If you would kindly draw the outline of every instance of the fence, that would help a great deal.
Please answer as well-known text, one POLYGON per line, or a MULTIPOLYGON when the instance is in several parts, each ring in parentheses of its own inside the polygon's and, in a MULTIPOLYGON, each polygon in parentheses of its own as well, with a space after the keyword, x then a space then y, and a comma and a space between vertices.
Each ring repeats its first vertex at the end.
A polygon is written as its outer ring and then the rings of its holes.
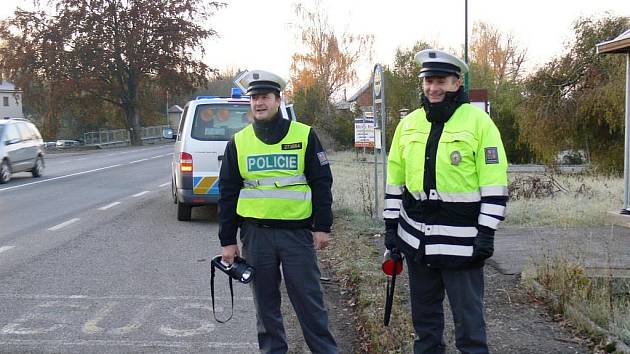
MULTIPOLYGON (((110 146, 115 145, 128 145, 130 142, 130 131, 125 129, 117 129, 115 130, 104 130, 96 132, 88 132, 84 133, 84 141, 86 145, 110 146)), ((162 129, 169 127, 166 125, 159 125, 161 126, 142 127, 141 138, 144 142, 155 142, 162 139, 162 129)))

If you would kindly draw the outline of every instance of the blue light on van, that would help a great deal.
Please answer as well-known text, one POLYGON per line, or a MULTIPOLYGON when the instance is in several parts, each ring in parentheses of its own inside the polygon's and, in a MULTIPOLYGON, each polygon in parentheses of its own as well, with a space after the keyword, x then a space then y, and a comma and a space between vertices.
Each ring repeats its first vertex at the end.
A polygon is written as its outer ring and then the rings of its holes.
POLYGON ((235 88, 231 88, 231 98, 235 99, 237 98, 241 98, 242 94, 242 90, 240 88, 234 87, 235 88))

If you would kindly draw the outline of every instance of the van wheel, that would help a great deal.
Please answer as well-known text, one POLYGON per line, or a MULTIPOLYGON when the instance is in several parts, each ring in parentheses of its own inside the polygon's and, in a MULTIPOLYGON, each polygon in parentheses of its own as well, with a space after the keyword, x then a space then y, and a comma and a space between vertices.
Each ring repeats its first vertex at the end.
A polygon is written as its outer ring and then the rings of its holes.
POLYGON ((180 221, 190 221, 191 219, 191 211, 192 207, 190 205, 178 202, 177 203, 177 219, 180 221))
POLYGON ((32 169, 31 170, 32 176, 35 177, 41 177, 44 171, 44 165, 43 158, 40 156, 38 156, 32 169))
POLYGON ((3 160, 0 166, 0 184, 3 184, 9 182, 11 178, 11 169, 7 160, 3 160))

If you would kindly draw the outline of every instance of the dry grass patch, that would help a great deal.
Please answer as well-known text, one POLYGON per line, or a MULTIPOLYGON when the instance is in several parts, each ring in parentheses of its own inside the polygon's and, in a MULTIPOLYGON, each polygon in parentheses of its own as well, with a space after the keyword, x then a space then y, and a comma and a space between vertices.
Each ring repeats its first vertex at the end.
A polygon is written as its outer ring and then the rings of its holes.
POLYGON ((509 180, 510 199, 507 210, 505 225, 532 226, 558 226, 569 227, 606 225, 606 212, 620 209, 623 203, 623 179, 600 176, 578 175, 528 174, 510 174, 509 180))

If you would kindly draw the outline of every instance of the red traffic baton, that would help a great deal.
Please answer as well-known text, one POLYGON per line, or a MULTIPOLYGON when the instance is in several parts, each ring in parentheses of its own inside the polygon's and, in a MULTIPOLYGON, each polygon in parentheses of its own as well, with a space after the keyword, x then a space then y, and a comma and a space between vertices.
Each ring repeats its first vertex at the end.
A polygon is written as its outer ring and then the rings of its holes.
POLYGON ((393 301, 396 277, 396 276, 402 272, 403 268, 403 256, 395 247, 394 249, 385 251, 382 267, 383 272, 387 275, 387 281, 386 298, 384 318, 384 326, 388 326, 390 320, 393 301))

